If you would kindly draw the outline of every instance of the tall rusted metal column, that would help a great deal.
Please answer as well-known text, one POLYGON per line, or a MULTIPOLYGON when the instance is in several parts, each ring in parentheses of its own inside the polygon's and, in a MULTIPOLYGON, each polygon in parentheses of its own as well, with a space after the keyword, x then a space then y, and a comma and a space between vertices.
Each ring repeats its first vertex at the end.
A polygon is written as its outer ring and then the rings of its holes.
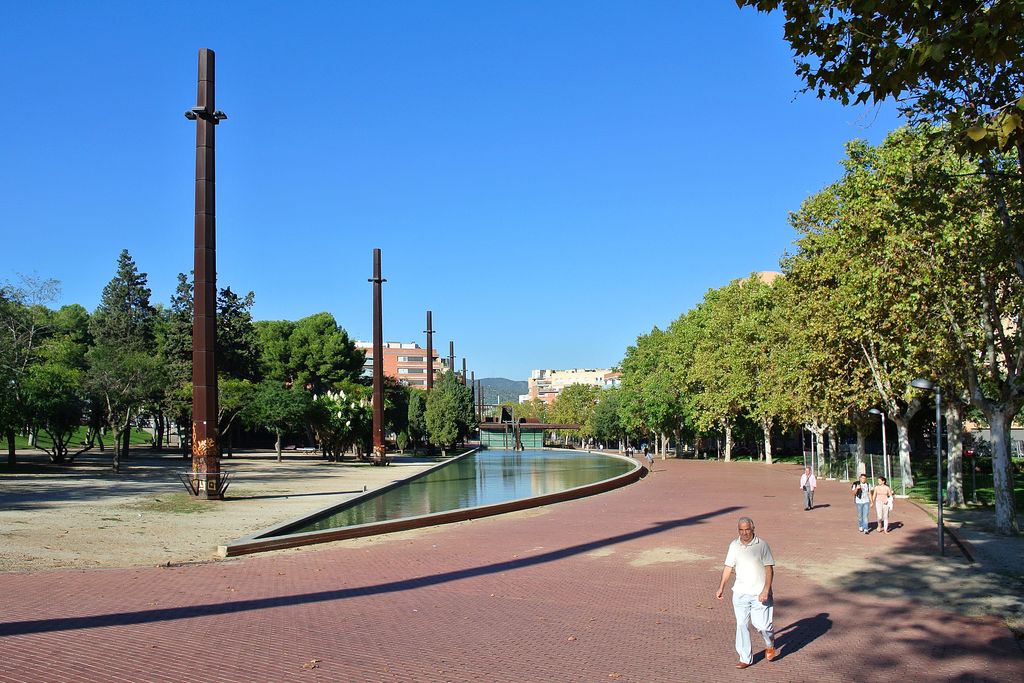
POLYGON ((375 465, 386 465, 386 449, 384 435, 383 355, 382 310, 382 283, 387 281, 381 277, 381 251, 378 247, 373 252, 373 277, 367 280, 373 284, 373 367, 373 426, 372 430, 373 448, 373 461, 375 465))
POLYGON ((467 362, 465 356, 462 360, 462 364, 461 383, 465 386, 467 382, 467 362))
POLYGON ((476 404, 476 391, 475 370, 470 375, 470 380, 469 385, 471 392, 471 399, 475 407, 476 404))
POLYGON ((215 108, 215 68, 214 51, 204 48, 199 51, 198 68, 197 105, 184 114, 197 124, 196 151, 194 245, 194 291, 192 401, 192 466, 191 489, 194 497, 202 499, 222 499, 226 481, 220 471, 220 452, 217 423, 218 415, 218 399, 215 351, 216 339, 216 223, 215 200, 215 130, 219 122, 227 117, 215 108))
POLYGON ((427 367, 426 388, 429 392, 433 387, 434 372, 433 365, 433 347, 432 338, 434 331, 432 328, 432 312, 428 310, 426 314, 426 325, 427 329, 425 331, 426 335, 427 353, 427 367))
POLYGON ((476 383, 477 391, 478 413, 478 419, 482 422, 484 418, 484 400, 482 388, 482 380, 477 380, 476 383))
POLYGON ((449 347, 448 364, 448 368, 451 373, 456 373, 455 364, 454 341, 450 341, 449 347))

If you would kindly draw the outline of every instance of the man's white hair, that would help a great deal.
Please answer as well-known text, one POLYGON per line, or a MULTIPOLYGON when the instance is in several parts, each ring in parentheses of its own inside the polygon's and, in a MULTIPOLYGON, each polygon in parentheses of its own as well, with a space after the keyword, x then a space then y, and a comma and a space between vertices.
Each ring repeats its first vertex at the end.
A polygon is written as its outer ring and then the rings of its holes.
POLYGON ((738 526, 744 523, 748 523, 752 531, 755 527, 753 520, 749 517, 744 516, 740 518, 739 517, 738 526))

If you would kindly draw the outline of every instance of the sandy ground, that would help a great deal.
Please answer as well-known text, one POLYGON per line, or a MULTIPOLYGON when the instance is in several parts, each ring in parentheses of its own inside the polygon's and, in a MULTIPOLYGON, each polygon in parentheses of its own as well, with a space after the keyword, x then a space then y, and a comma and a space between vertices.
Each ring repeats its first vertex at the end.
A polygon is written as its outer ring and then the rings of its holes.
POLYGON ((0 571, 158 565, 216 560, 217 545, 339 503, 356 495, 405 478, 432 466, 435 462, 424 457, 394 456, 392 466, 382 468, 356 462, 330 463, 316 455, 287 452, 279 463, 274 452, 245 452, 222 460, 224 470, 233 474, 226 501, 198 502, 190 500, 177 475, 189 467, 182 457, 141 451, 129 457, 118 476, 110 471, 110 453, 84 453, 72 467, 45 466, 45 454, 19 453, 19 466, 14 474, 0 466, 0 571))

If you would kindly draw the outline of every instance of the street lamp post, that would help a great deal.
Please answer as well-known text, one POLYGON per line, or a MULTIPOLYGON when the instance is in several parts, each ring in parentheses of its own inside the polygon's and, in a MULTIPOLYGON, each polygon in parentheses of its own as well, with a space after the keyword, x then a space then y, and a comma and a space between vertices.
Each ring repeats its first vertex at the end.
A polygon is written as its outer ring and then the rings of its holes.
POLYGON ((935 395, 936 413, 935 420, 936 442, 936 476, 938 531, 938 540, 940 555, 944 555, 943 502, 942 498, 943 490, 942 486, 941 451, 941 389, 937 384, 927 379, 918 378, 911 381, 910 385, 916 388, 928 391, 933 391, 935 395))
MULTIPOLYGON (((891 468, 887 449, 886 426, 886 416, 885 412, 877 408, 872 408, 867 412, 880 416, 882 437, 883 454, 883 468, 887 480, 891 479, 891 468)), ((901 484, 903 480, 901 476, 901 484)), ((905 489, 903 493, 905 496, 905 489)))

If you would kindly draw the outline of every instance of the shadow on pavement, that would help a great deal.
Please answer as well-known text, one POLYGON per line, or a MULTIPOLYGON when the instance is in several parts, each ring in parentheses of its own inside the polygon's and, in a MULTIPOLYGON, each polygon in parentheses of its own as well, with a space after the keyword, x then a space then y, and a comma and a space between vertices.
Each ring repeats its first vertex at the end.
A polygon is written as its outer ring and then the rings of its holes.
POLYGON ((789 655, 798 651, 818 638, 826 634, 832 628, 832 621, 827 613, 823 612, 811 617, 806 617, 780 629, 775 630, 779 652, 777 659, 782 659, 789 655))
POLYGON ((602 547, 625 542, 686 526, 700 524, 710 519, 742 509, 737 506, 728 506, 718 510, 680 519, 655 523, 649 527, 548 552, 533 556, 426 576, 374 585, 295 595, 289 595, 225 603, 189 606, 78 617, 32 620, 0 624, 0 637, 36 633, 130 625, 235 613, 239 612, 337 600, 410 590, 485 575, 512 571, 594 551, 602 547))

